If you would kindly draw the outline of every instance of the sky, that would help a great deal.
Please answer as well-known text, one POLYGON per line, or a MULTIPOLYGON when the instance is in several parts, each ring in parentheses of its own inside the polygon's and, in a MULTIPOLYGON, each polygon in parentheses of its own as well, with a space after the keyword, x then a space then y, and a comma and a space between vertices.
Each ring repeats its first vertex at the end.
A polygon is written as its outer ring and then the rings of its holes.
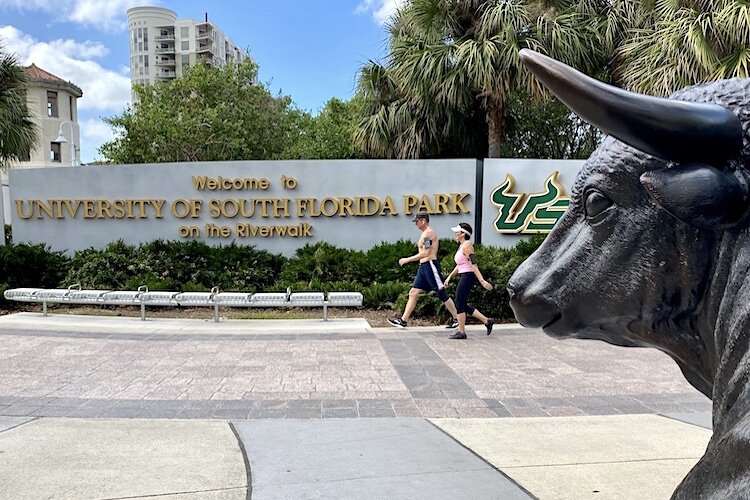
POLYGON ((81 162, 86 163, 103 159, 97 148, 113 138, 113 131, 102 119, 120 115, 130 103, 130 83, 126 9, 136 6, 158 6, 173 10, 179 19, 204 19, 205 15, 237 45, 247 50, 260 67, 259 77, 275 94, 279 92, 291 97, 297 107, 315 114, 332 98, 348 99, 354 94, 358 69, 369 60, 382 60, 387 50, 387 37, 383 25, 403 0, 277 0, 271 3, 252 0, 47 0, 0 0, 0 43, 24 65, 33 64, 81 87, 84 96, 78 100, 81 137, 81 162))

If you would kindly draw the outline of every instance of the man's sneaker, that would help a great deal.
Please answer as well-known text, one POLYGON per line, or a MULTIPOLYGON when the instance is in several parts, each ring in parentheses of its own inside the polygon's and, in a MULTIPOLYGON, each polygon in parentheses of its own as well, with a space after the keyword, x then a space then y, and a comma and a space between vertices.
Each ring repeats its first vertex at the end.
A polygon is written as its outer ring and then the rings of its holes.
POLYGON ((490 335, 492 332, 493 327, 495 322, 494 318, 488 318, 486 325, 485 324, 487 331, 487 335, 490 335))
POLYGON ((454 329, 458 327, 459 325, 459 323, 457 319, 452 319, 451 323, 446 326, 445 328, 448 329, 454 329))
POLYGON ((407 323, 400 318, 388 318, 387 321, 392 325, 399 328, 403 328, 407 327, 407 323))
POLYGON ((467 339, 467 338, 466 334, 459 331, 457 331, 457 332, 450 336, 449 339, 467 339))

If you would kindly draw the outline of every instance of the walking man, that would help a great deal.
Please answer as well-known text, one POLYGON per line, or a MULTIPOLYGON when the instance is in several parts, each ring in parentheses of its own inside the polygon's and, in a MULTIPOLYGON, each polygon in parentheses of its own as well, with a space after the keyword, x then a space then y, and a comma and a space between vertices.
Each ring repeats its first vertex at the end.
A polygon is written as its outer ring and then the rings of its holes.
POLYGON ((405 328, 410 317, 416 306, 419 295, 423 292, 434 292, 451 314, 453 319, 448 328, 454 328, 458 327, 457 312, 454 302, 447 294, 440 273, 440 264, 437 258, 439 246, 439 240, 434 231, 429 225, 429 213, 417 213, 413 221, 421 232, 417 245, 418 253, 409 257, 400 258, 398 262, 400 266, 413 262, 419 262, 417 274, 412 287, 409 292, 408 300, 402 318, 388 318, 388 322, 392 325, 401 328, 405 328))

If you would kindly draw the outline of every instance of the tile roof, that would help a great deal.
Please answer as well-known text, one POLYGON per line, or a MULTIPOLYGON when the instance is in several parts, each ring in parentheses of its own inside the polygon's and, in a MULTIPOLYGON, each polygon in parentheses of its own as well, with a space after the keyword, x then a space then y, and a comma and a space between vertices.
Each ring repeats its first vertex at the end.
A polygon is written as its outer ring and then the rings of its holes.
POLYGON ((25 72, 31 81, 40 82, 53 83, 59 85, 73 87, 71 88, 77 92, 79 98, 82 94, 82 90, 77 86, 71 82, 65 80, 39 67, 32 63, 31 65, 25 68, 25 72))

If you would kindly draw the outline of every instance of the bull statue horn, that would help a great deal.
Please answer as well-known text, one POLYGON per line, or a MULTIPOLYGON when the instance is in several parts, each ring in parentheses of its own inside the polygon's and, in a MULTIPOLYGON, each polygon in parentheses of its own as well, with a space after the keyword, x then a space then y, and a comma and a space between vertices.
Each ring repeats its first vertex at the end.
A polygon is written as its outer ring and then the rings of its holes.
POLYGON ((606 84, 587 76, 567 65, 530 49, 522 49, 519 54, 521 61, 539 80, 571 110, 596 128, 639 150, 668 161, 705 163, 721 167, 728 159, 738 156, 742 147, 742 128, 739 118, 728 109, 716 104, 692 102, 661 98, 634 93, 606 84))

